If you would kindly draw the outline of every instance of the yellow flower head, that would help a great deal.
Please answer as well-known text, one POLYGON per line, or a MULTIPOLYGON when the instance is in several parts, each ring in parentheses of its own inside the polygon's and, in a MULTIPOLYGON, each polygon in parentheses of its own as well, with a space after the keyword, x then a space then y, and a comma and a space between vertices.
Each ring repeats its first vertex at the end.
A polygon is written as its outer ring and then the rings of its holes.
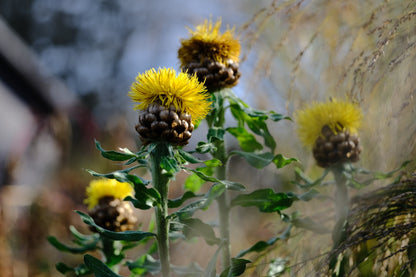
POLYGON ((330 101, 323 103, 314 103, 305 109, 298 111, 295 115, 295 119, 298 125, 298 133, 301 140, 305 146, 312 147, 320 135, 321 137, 321 131, 323 126, 328 125, 335 134, 341 131, 349 130, 349 132, 353 134, 357 132, 362 122, 362 115, 360 107, 353 103, 345 101, 338 101, 332 98, 330 101))
POLYGON ((133 196, 133 187, 129 183, 125 183, 119 182, 114 179, 106 179, 102 179, 92 180, 86 190, 87 197, 84 201, 85 204, 88 204, 88 209, 93 209, 98 203, 100 199, 107 196, 122 200, 128 196, 133 196))
POLYGON ((181 46, 177 53, 182 67, 196 60, 200 62, 205 58, 209 58, 227 65, 229 59, 235 62, 239 62, 240 47, 240 43, 234 36, 234 28, 230 29, 229 28, 223 33, 220 32, 221 23, 221 19, 218 19, 214 25, 211 19, 209 20, 205 20, 204 24, 196 26, 194 31, 188 28, 190 35, 190 39, 181 39, 181 46))
POLYGON ((177 75, 175 70, 170 68, 159 68, 157 72, 155 69, 148 70, 143 74, 139 74, 136 78, 136 82, 133 83, 129 95, 133 101, 138 102, 135 108, 138 109, 145 109, 151 104, 156 102, 166 107, 175 106, 176 110, 190 114, 193 120, 196 121, 202 119, 208 114, 210 107, 210 103, 207 98, 211 97, 206 93, 206 89, 203 84, 199 82, 196 76, 189 76, 188 74, 181 72, 177 75))

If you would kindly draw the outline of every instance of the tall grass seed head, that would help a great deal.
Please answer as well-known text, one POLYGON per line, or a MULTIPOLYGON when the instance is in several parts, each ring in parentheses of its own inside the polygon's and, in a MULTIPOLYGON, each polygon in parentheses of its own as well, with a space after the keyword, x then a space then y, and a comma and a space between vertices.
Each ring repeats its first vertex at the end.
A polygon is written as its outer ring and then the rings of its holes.
POLYGON ((93 209, 99 202, 101 198, 102 199, 107 197, 111 197, 115 199, 123 200, 126 196, 133 196, 134 192, 133 187, 128 183, 120 182, 114 179, 106 179, 102 179, 92 180, 89 185, 86 189, 86 193, 87 197, 83 202, 88 205, 89 210, 93 209))

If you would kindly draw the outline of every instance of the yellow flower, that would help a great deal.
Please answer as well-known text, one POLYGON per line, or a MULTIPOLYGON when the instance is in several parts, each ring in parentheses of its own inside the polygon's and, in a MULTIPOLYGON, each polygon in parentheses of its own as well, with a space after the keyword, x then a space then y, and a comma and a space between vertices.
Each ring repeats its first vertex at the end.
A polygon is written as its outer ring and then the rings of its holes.
POLYGON ((188 74, 181 72, 177 75, 175 70, 170 68, 159 68, 157 72, 155 69, 148 70, 143 74, 139 74, 136 78, 136 82, 133 83, 129 95, 133 101, 138 102, 135 108, 138 109, 146 109, 151 103, 158 103, 166 107, 175 106, 176 110, 190 114, 194 121, 202 119, 208 114, 210 107, 209 97, 203 84, 199 82, 196 76, 189 76, 188 74))
POLYGON ((133 187, 129 183, 125 183, 119 182, 114 179, 99 179, 95 180, 92 180, 86 190, 87 197, 84 201, 85 204, 88 204, 88 209, 93 209, 98 203, 100 199, 107 196, 122 200, 128 196, 133 196, 133 187))
POLYGON ((338 101, 332 98, 330 101, 323 103, 314 103, 305 109, 298 111, 295 115, 295 119, 298 125, 298 134, 303 144, 308 147, 312 147, 315 142, 321 135, 322 126, 328 125, 335 134, 342 131, 348 130, 352 134, 356 133, 362 122, 362 115, 360 107, 353 103, 345 101, 338 101))
POLYGON ((227 65, 229 60, 235 62, 239 62, 240 47, 240 43, 234 36, 234 28, 230 29, 229 28, 223 33, 220 32, 221 23, 221 19, 218 19, 214 25, 211 19, 209 20, 205 20, 204 24, 196 26, 194 31, 188 28, 190 35, 190 39, 181 39, 181 46, 177 53, 182 67, 196 60, 200 62, 205 58, 209 58, 227 65))

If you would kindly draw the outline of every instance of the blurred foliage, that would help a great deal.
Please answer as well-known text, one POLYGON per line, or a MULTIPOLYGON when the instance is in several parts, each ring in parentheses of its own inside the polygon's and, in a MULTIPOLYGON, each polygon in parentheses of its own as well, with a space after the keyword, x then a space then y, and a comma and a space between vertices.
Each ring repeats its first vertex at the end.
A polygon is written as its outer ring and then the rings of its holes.
MULTIPOLYGON (((286 109, 290 114, 308 102, 326 100, 330 97, 348 98, 359 103, 364 112, 365 124, 360 132, 364 148, 362 163, 370 169, 384 170, 393 167, 407 159, 413 159, 416 153, 416 124, 414 120, 416 112, 414 98, 416 91, 415 83, 416 57, 416 3, 410 0, 330 1, 326 0, 312 1, 299 0, 295 1, 279 1, 275 0, 256 13, 251 20, 239 28, 245 47, 245 64, 250 67, 248 77, 246 95, 263 108, 287 103, 280 109, 286 109)), ((296 152, 287 154, 298 157, 307 165, 311 155, 305 156, 293 132, 286 133, 280 129, 273 131, 285 134, 285 138, 280 140, 280 146, 296 152)), ((255 2, 247 5, 247 9, 252 11, 259 7, 255 2)))

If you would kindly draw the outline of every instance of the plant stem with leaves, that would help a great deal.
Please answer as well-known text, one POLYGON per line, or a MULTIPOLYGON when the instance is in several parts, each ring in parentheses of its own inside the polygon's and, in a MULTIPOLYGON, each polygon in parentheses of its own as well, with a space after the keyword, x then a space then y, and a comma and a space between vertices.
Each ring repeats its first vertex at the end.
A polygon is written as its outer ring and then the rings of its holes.
POLYGON ((150 163, 152 178, 152 182, 155 189, 160 193, 161 199, 160 204, 156 208, 157 237, 160 260, 162 277, 166 277, 169 276, 170 268, 169 245, 169 240, 168 235, 169 231, 168 208, 168 187, 169 177, 163 174, 161 166, 162 158, 168 156, 170 152, 167 143, 158 143, 154 149, 150 153, 150 163))

